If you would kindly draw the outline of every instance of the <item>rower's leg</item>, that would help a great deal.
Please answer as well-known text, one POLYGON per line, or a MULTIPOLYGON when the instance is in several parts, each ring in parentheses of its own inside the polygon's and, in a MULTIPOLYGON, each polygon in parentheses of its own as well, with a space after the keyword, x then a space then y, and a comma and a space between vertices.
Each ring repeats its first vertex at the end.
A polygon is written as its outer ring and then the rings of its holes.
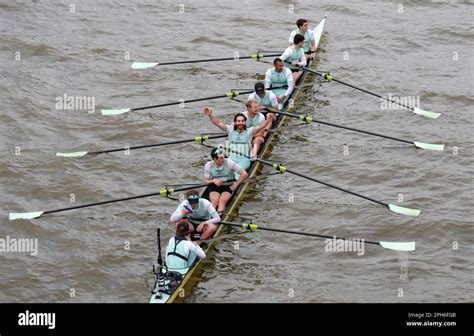
POLYGON ((260 136, 253 138, 253 149, 250 156, 252 156, 252 157, 257 155, 261 144, 264 142, 264 138, 260 136))
POLYGON ((205 240, 212 236, 216 231, 217 230, 217 226, 214 224, 208 224, 206 225, 205 225, 202 231, 201 239, 199 240, 205 240))
POLYGON ((294 72, 293 75, 293 83, 297 83, 297 82, 300 77, 302 73, 302 71, 297 71, 299 72, 294 72))
POLYGON ((228 192, 224 192, 220 195, 219 202, 217 209, 217 212, 223 212, 225 209, 227 203, 231 197, 231 194, 228 192))
POLYGON ((210 198, 210 201, 214 208, 217 209, 218 203, 219 203, 220 195, 218 192, 214 191, 209 194, 210 198))

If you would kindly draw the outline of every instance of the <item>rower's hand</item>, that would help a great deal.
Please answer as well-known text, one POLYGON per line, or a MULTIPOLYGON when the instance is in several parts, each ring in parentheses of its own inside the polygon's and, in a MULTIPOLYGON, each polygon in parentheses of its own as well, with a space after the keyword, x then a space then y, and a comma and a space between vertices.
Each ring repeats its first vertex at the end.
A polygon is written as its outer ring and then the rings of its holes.
POLYGON ((232 192, 236 190, 237 188, 238 187, 234 184, 232 184, 229 188, 232 192))
POLYGON ((292 65, 297 66, 298 64, 298 62, 294 61, 293 60, 292 65))
POLYGON ((265 110, 266 108, 266 107, 262 105, 258 107, 258 111, 265 110))
POLYGON ((271 121, 274 119, 274 114, 272 113, 268 113, 267 115, 267 119, 271 121))
POLYGON ((278 98, 277 99, 277 100, 279 104, 283 103, 283 102, 286 98, 287 97, 283 95, 282 97, 278 98))
POLYGON ((209 116, 208 117, 212 116, 212 108, 208 107, 205 107, 204 110, 205 115, 209 116))
POLYGON ((189 210, 185 209, 181 211, 181 212, 183 216, 187 216, 190 212, 189 210))
POLYGON ((219 187, 222 185, 222 181, 221 181, 217 179, 214 179, 212 180, 215 185, 219 187))

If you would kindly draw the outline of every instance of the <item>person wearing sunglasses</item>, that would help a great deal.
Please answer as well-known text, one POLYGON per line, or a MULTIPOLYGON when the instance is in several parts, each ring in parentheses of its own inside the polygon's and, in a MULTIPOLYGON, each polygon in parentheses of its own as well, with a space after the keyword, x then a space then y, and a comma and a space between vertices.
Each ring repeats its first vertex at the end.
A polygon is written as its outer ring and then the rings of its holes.
POLYGON ((170 221, 176 225, 183 220, 191 220, 201 222, 198 224, 189 222, 190 232, 194 232, 201 233, 200 240, 205 240, 212 236, 217 229, 217 224, 222 220, 214 207, 209 200, 200 197, 198 190, 190 190, 185 195, 187 199, 181 202, 175 211, 171 216, 170 221))

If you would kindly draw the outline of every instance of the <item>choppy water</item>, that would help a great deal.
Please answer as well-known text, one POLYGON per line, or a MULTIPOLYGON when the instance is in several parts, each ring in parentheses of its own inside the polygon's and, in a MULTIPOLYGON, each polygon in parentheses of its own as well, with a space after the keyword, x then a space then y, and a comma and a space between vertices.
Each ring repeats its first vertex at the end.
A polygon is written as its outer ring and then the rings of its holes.
POLYGON ((0 126, 2 162, 0 169, 2 208, 0 238, 38 238, 39 255, 1 252, 0 302, 146 302, 152 282, 151 266, 156 260, 155 228, 162 228, 165 243, 173 230, 166 220, 177 204, 162 198, 151 198, 49 215, 30 221, 8 221, 8 212, 47 210, 70 206, 70 197, 80 204, 160 190, 165 184, 200 182, 202 165, 208 158, 208 150, 192 144, 77 159, 56 158, 57 151, 106 149, 194 137, 200 133, 218 131, 200 111, 209 103, 224 120, 243 108, 239 103, 218 100, 107 117, 97 112, 102 108, 136 107, 225 93, 231 88, 251 88, 270 65, 248 60, 165 67, 143 72, 131 71, 130 60, 166 61, 253 53, 258 49, 282 51, 297 18, 307 17, 312 28, 327 13, 328 17, 320 51, 320 69, 333 71, 333 76, 383 94, 419 97, 422 108, 444 113, 438 120, 425 119, 406 110, 382 110, 379 100, 335 83, 314 83, 313 95, 307 95, 300 111, 327 121, 411 140, 446 144, 445 152, 421 151, 404 144, 321 126, 289 127, 282 132, 270 158, 312 176, 392 204, 402 194, 405 206, 423 209, 417 219, 395 215, 371 203, 288 174, 264 179, 240 207, 240 215, 274 227, 332 235, 390 241, 417 241, 417 250, 405 256, 367 244, 364 255, 325 252, 325 240, 261 232, 222 241, 210 257, 199 284, 186 299, 191 302, 464 302, 473 300, 473 140, 472 136, 473 74, 473 7, 472 3, 411 1, 403 4, 382 2, 329 2, 293 1, 294 13, 288 1, 147 1, 78 1, 73 9, 68 2, 42 1, 4 1, 0 3, 1 29, 0 126), (94 114, 85 109, 57 110, 55 99, 64 95, 93 97, 97 106, 94 114))

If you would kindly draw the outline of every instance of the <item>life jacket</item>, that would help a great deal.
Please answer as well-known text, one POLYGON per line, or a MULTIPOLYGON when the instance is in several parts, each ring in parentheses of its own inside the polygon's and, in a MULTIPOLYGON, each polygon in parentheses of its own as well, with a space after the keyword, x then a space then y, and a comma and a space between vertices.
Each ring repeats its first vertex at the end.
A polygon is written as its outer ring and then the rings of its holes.
POLYGON ((195 261, 197 257, 197 255, 191 251, 186 255, 184 248, 186 240, 184 236, 175 236, 172 242, 169 243, 166 249, 166 264, 167 268, 172 269, 182 269, 191 267, 195 261))

